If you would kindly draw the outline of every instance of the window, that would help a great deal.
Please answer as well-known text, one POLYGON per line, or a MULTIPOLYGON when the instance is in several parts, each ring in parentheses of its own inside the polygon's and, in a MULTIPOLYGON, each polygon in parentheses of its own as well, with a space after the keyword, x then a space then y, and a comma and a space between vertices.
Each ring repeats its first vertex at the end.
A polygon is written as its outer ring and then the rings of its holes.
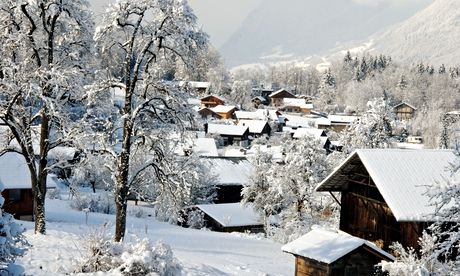
POLYGON ((8 191, 9 200, 13 202, 19 202, 21 199, 21 190, 19 189, 12 189, 8 191))

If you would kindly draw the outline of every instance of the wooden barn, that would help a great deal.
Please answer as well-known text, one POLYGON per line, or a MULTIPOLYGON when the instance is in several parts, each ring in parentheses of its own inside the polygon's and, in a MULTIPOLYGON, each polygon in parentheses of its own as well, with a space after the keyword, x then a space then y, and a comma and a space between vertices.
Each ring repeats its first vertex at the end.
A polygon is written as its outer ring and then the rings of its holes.
POLYGON ((399 120, 408 120, 413 118, 415 113, 416 109, 415 107, 405 102, 401 102, 401 103, 397 105, 394 107, 394 111, 399 120))
MULTIPOLYGON (((6 153, 0 157, 0 181, 3 185, 4 189, 1 193, 5 201, 2 208, 4 211, 12 215, 15 219, 33 221, 33 200, 30 173, 23 156, 16 153, 6 153)), ((56 188, 56 183, 53 177, 49 174, 47 181, 47 188, 56 188)))
POLYGON ((335 231, 316 228, 305 235, 283 246, 282 251, 295 255, 295 276, 331 276, 340 275, 361 276, 373 275, 376 270, 376 265, 382 261, 393 261, 394 257, 376 246, 372 243, 363 239, 355 237, 340 231, 335 231))
POLYGON ((412 150, 390 149, 367 149, 365 150, 358 150, 353 153, 323 181, 318 186, 315 190, 325 192, 341 192, 340 230, 375 243, 387 250, 392 243, 398 242, 407 247, 419 248, 418 240, 422 236, 422 232, 434 221, 435 206, 430 205, 429 198, 426 194, 428 188, 447 175, 447 169, 454 160, 455 156, 451 150, 412 150))
POLYGON ((200 99, 202 108, 205 107, 210 108, 215 107, 219 105, 224 105, 225 103, 224 99, 218 96, 214 95, 209 95, 200 99))
POLYGON ((271 101, 271 105, 276 107, 280 107, 284 105, 284 99, 287 98, 298 98, 293 94, 284 89, 279 89, 281 90, 276 91, 269 95, 270 101, 271 101))
POLYGON ((231 106, 219 105, 212 108, 210 109, 217 114, 223 119, 230 119, 232 118, 234 113, 237 109, 236 106, 231 106))
POLYGON ((210 204, 195 205, 194 207, 204 213, 205 226, 213 231, 222 232, 244 232, 259 233, 264 231, 263 224, 260 219, 260 217, 251 206, 242 206, 240 202, 236 203, 210 204))

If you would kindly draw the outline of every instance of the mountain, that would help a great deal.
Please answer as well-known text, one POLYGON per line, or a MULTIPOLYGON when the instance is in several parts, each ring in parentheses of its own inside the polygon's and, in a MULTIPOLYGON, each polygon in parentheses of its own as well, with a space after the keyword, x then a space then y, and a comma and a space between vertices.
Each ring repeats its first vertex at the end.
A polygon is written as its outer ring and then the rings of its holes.
POLYGON ((393 24, 400 22, 408 18, 432 2, 432 0, 422 0, 402 1, 397 5, 391 4, 387 1, 373 1, 373 5, 358 4, 358 0, 264 0, 247 18, 240 27, 220 49, 223 56, 229 65, 235 65, 266 60, 277 60, 320 54, 345 42, 363 40, 378 31, 393 24))
POLYGON ((395 26, 390 28, 386 31, 372 36, 372 47, 374 52, 389 54, 396 60, 405 62, 416 63, 421 61, 435 65, 446 64, 456 65, 460 64, 460 0, 436 0, 426 8, 405 21, 395 26))

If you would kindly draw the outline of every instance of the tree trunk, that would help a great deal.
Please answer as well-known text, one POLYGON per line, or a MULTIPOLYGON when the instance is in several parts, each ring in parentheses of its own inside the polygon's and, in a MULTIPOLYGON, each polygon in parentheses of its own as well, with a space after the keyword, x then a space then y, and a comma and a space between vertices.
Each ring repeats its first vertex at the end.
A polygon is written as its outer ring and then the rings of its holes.
POLYGON ((49 119, 46 113, 47 113, 46 107, 44 107, 41 113, 42 122, 41 122, 39 147, 40 145, 40 156, 38 170, 38 181, 34 184, 34 191, 33 195, 34 199, 35 232, 35 233, 44 234, 46 233, 45 210, 45 200, 47 184, 47 177, 48 173, 47 168, 47 159, 49 148, 49 119))
POLYGON ((124 119, 123 130, 123 136, 122 149, 118 159, 116 182, 116 192, 115 196, 116 210, 116 219, 115 232, 114 241, 120 242, 124 238, 126 227, 127 200, 129 189, 128 176, 129 178, 130 152, 130 145, 133 126, 130 115, 124 119))

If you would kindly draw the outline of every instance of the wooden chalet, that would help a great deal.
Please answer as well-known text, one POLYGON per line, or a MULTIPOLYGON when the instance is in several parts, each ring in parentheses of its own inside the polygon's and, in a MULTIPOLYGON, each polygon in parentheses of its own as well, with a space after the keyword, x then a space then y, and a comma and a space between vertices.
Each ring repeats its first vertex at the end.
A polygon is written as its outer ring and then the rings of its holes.
POLYGON ((201 157, 200 161, 209 173, 214 177, 209 178, 210 183, 208 184, 215 186, 216 190, 216 196, 213 203, 233 203, 240 202, 242 198, 241 193, 243 186, 248 183, 253 168, 250 162, 244 157, 201 157))
POLYGON ((259 137, 265 135, 270 136, 271 132, 271 128, 268 122, 264 120, 239 120, 238 126, 248 126, 249 128, 249 134, 253 136, 254 137, 259 137))
POLYGON ((251 101, 253 104, 255 108, 257 108, 261 105, 268 105, 269 103, 269 101, 265 98, 261 96, 257 96, 253 98, 252 97, 251 101))
POLYGON ((222 119, 222 116, 215 112, 210 108, 204 107, 199 110, 198 113, 202 119, 209 119, 213 118, 218 119, 222 119))
POLYGON ((435 208, 430 203, 426 192, 428 188, 448 175, 446 169, 454 160, 455 156, 453 152, 448 150, 412 150, 390 149, 369 149, 365 150, 358 150, 353 153, 323 181, 318 186, 316 190, 322 192, 341 192, 340 230, 375 243, 387 250, 392 243, 398 242, 407 247, 419 248, 418 241, 424 231, 434 220, 435 208))
POLYGON ((329 115, 326 117, 318 118, 315 123, 318 129, 328 129, 332 130, 336 132, 340 132, 344 130, 349 127, 352 123, 359 119, 358 118, 357 116, 337 115, 329 115))
POLYGON ((313 104, 311 103, 307 103, 305 99, 301 98, 285 98, 283 102, 285 104, 278 110, 286 112, 297 113, 310 114, 313 109, 313 104))
POLYGON ((233 117, 234 113, 237 109, 236 106, 231 106, 219 105, 212 108, 211 109, 214 113, 218 114, 222 119, 230 119, 233 117))
POLYGON ((416 109, 415 107, 405 102, 401 102, 401 103, 397 105, 394 107, 394 111, 399 120, 408 120, 413 118, 415 113, 416 109))
MULTIPOLYGON (((33 220, 33 201, 32 188, 29 170, 23 156, 16 153, 6 153, 0 157, 0 181, 3 185, 4 189, 1 193, 4 199, 2 210, 12 215, 15 219, 31 221, 33 220)), ((56 183, 50 174, 47 180, 47 188, 56 188, 56 183)))
POLYGON ((287 98, 298 98, 293 94, 284 89, 279 89, 281 90, 276 91, 269 95, 270 101, 271 101, 271 105, 276 107, 280 107, 284 105, 284 99, 287 98))
POLYGON ((264 228, 259 216, 251 206, 243 206, 238 202, 236 203, 208 204, 196 205, 195 208, 201 211, 204 215, 204 219, 205 227, 213 231, 222 232, 244 232, 259 233, 264 232, 264 228))
POLYGON ((376 265, 382 261, 393 261, 394 257, 376 246, 372 243, 363 239, 355 237, 340 231, 335 231, 316 228, 300 238, 289 243, 282 247, 282 250, 295 256, 295 276, 333 276, 340 275, 361 276, 373 275, 376 271, 376 265))
POLYGON ((225 103, 224 99, 218 96, 214 95, 209 95, 200 99, 202 108, 205 107, 210 108, 215 107, 219 105, 224 105, 225 103))
POLYGON ((249 127, 247 126, 228 125, 218 124, 205 124, 205 132, 208 136, 211 135, 219 136, 218 141, 220 145, 225 146, 234 144, 235 142, 238 143, 249 140, 249 127))

